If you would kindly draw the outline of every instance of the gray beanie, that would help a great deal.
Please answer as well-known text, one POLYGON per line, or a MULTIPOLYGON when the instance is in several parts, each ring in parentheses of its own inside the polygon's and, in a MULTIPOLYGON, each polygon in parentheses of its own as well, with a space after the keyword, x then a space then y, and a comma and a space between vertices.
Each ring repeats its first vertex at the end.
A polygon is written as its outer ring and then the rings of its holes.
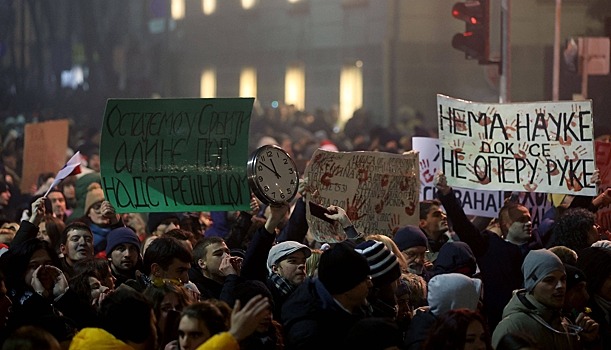
POLYGON ((522 271, 524 278, 524 287, 530 293, 541 280, 554 271, 559 270, 565 273, 565 268, 562 262, 558 257, 558 256, 546 249, 541 249, 537 250, 533 250, 528 253, 522 265, 522 271))

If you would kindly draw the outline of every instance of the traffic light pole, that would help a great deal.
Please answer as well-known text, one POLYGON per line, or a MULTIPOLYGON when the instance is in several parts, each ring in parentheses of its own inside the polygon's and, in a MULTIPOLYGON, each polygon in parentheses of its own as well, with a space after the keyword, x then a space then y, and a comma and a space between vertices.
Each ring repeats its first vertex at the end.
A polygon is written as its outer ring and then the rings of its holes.
POLYGON ((501 3, 501 73, 499 83, 499 103, 507 103, 511 101, 510 91, 511 85, 511 56, 510 33, 510 14, 511 0, 502 0, 501 3))

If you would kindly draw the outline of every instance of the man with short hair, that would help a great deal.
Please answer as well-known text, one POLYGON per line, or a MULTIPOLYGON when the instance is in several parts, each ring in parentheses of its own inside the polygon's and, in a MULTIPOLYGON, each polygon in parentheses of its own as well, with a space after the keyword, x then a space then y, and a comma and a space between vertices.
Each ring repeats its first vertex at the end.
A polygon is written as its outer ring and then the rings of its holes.
POLYGON ((115 286, 117 287, 130 279, 136 279, 135 273, 139 266, 141 261, 140 252, 140 241, 137 235, 132 229, 125 227, 120 227, 110 231, 107 237, 106 256, 109 261, 112 274, 116 279, 115 286))
POLYGON ((157 349, 158 336, 155 316, 152 305, 143 295, 129 288, 119 288, 107 296, 101 303, 99 312, 100 322, 100 328, 85 328, 75 335, 70 346, 71 349, 87 349, 98 348, 103 344, 109 348, 118 349, 150 350, 157 349))
POLYGON ((504 310, 502 320, 495 329, 492 338, 492 344, 496 349, 500 340, 505 334, 522 332, 537 335, 538 348, 545 349, 579 349, 586 345, 592 346, 598 337, 598 324, 582 312, 572 321, 561 316, 561 310, 563 306, 566 292, 566 277, 565 267, 560 259, 554 254, 545 249, 530 251, 524 260, 522 267, 524 282, 524 289, 514 291, 513 296, 504 310))
POLYGON ((336 244, 321 254, 318 270, 318 278, 308 279, 297 288, 285 303, 282 309, 282 323, 285 334, 285 340, 287 348, 300 349, 312 349, 321 346, 320 340, 324 338, 324 348, 334 349, 341 348, 345 336, 352 327, 359 320, 372 314, 367 302, 368 290, 373 286, 370 275, 370 268, 366 258, 355 250, 353 244, 345 241, 336 244))
POLYGON ((459 239, 456 236, 451 234, 449 230, 448 222, 446 213, 442 209, 442 205, 440 201, 436 199, 431 200, 424 200, 419 203, 419 210, 420 214, 419 221, 419 227, 424 232, 427 237, 427 246, 428 250, 426 256, 428 262, 433 263, 436 259, 442 245, 449 241, 454 241, 459 239))
POLYGON ((74 272, 73 268, 75 263, 79 261, 92 258, 94 254, 93 245, 93 234, 89 226, 81 222, 74 222, 66 226, 60 236, 60 250, 63 256, 61 260, 61 268, 65 275, 69 278, 74 276, 74 272))
POLYGON ((142 274, 135 280, 129 280, 124 283, 142 293, 149 284, 162 284, 167 281, 172 283, 184 285, 189 282, 188 271, 191 265, 192 257, 191 253, 176 239, 171 237, 159 237, 152 242, 146 250, 143 259, 142 274))
MULTIPOLYGON (((223 285, 225 281, 226 277, 219 269, 223 259, 230 259, 230 251, 223 238, 215 236, 203 238, 193 249, 193 259, 191 267, 189 270, 189 277, 197 287, 202 295, 202 298, 207 299, 212 298, 219 299, 223 285)), ((239 274, 240 270, 235 272, 239 274)))
POLYGON ((67 213, 66 200, 64 195, 60 190, 55 189, 48 192, 47 198, 51 205, 51 209, 53 216, 60 219, 65 223, 69 215, 68 211, 67 213))

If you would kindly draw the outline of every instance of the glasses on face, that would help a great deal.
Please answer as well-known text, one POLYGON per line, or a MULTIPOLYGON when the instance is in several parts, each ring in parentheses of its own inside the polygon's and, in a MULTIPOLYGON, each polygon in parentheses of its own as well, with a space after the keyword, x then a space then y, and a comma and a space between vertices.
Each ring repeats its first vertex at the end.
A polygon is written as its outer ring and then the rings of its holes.
POLYGON ((102 202, 98 202, 94 204, 93 204, 91 208, 95 211, 98 212, 102 209, 101 208, 102 202))

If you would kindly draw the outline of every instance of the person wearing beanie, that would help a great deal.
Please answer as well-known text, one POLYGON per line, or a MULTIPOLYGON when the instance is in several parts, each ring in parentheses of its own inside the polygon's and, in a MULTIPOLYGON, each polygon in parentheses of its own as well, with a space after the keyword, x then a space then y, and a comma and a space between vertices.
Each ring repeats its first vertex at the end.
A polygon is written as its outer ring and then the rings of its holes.
POLYGON ((398 284, 397 282, 401 275, 400 267, 397 259, 393 253, 388 249, 383 242, 372 240, 368 240, 356 246, 355 250, 366 258, 370 269, 370 275, 372 279, 373 288, 370 289, 367 299, 372 308, 373 317, 387 317, 392 319, 396 319, 398 309, 396 294, 398 284))
POLYGON ((400 251, 401 251, 407 262, 408 272, 413 273, 422 277, 428 281, 429 275, 425 269, 426 261, 426 253, 428 249, 428 240, 426 236, 418 226, 408 225, 401 228, 394 235, 393 239, 400 251))
POLYGON ((142 260, 140 253, 141 243, 138 237, 134 231, 127 227, 119 227, 110 231, 107 237, 107 243, 105 251, 108 259, 112 274, 116 279, 115 286, 117 287, 122 284, 127 280, 136 278, 136 272, 140 267, 142 260))
POLYGON ((513 296, 504 310, 503 318, 494 331, 492 341, 493 347, 497 347, 500 340, 504 335, 510 333, 523 332, 537 335, 537 340, 543 349, 579 349, 585 346, 592 346, 598 337, 598 324, 584 313, 580 313, 574 321, 561 316, 562 309, 566 293, 566 269, 559 257, 546 249, 531 250, 527 255, 522 265, 522 271, 524 279, 524 289, 514 291, 513 296))
POLYGON ((84 208, 84 215, 75 221, 82 222, 89 226, 94 236, 94 255, 103 257, 105 253, 106 241, 107 235, 112 229, 125 226, 124 225, 111 203, 105 200, 104 193, 100 184, 95 181, 88 185, 84 208))
POLYGON ((161 212, 155 212, 148 215, 147 223, 147 227, 149 234, 159 236, 173 229, 180 229, 180 220, 179 213, 161 212))
POLYGON ((371 316, 371 310, 367 302, 368 290, 373 287, 370 275, 371 271, 366 258, 355 250, 354 245, 346 241, 335 244, 330 248, 322 253, 318 267, 318 278, 306 279, 289 298, 283 306, 281 318, 285 336, 285 344, 287 348, 298 349, 310 349, 319 347, 324 339, 324 347, 330 349, 341 348, 345 337, 358 320, 371 316))
POLYGON ((587 289, 586 276, 582 270, 572 265, 564 263, 567 277, 566 282, 566 291, 563 309, 563 314, 570 319, 575 320, 580 312, 587 310, 588 302, 590 298, 587 289))

